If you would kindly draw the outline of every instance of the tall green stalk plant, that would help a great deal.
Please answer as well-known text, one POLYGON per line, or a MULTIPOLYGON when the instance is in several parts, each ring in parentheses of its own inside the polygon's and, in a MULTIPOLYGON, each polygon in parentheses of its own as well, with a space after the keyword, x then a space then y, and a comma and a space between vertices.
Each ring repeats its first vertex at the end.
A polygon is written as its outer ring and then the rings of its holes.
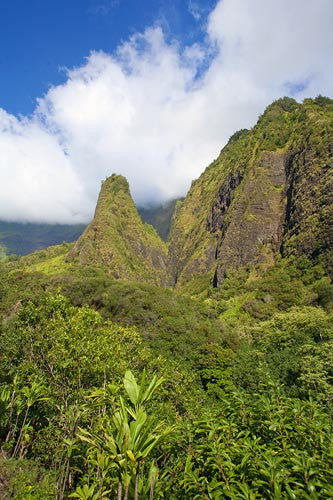
MULTIPOLYGON (((78 436, 81 441, 88 444, 87 457, 90 467, 97 471, 94 480, 95 484, 87 484, 77 489, 71 496, 82 500, 103 499, 112 491, 112 483, 116 477, 117 483, 117 500, 129 500, 130 486, 133 493, 132 499, 139 500, 139 489, 143 487, 143 481, 145 474, 145 461, 150 457, 153 450, 163 437, 170 432, 170 428, 163 429, 163 422, 156 423, 146 412, 146 404, 151 398, 157 389, 163 382, 163 378, 158 379, 155 375, 149 384, 146 384, 146 371, 143 372, 140 384, 138 384, 132 372, 127 370, 123 382, 125 390, 129 399, 129 405, 120 395, 116 411, 110 415, 105 415, 99 419, 97 429, 93 433, 80 427, 78 436), (111 485, 111 490, 107 488, 111 485)), ((147 475, 149 485, 149 498, 152 500, 154 496, 154 488, 157 472, 157 468, 153 460, 147 475)))

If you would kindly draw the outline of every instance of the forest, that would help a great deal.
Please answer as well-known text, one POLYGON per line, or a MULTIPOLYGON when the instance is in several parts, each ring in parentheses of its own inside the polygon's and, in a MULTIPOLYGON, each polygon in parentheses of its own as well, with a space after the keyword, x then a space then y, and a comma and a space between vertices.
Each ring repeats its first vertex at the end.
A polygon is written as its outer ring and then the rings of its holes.
POLYGON ((210 290, 205 298, 192 298, 151 285, 114 280, 101 273, 77 270, 66 276, 45 277, 42 273, 24 273, 15 260, 1 264, 1 301, 3 317, 0 340, 1 430, 0 498, 32 499, 71 498, 89 499, 114 498, 208 498, 254 499, 259 498, 332 498, 333 470, 332 440, 333 350, 332 307, 333 287, 321 267, 302 258, 279 261, 275 267, 260 275, 255 270, 234 272, 221 290, 210 290))

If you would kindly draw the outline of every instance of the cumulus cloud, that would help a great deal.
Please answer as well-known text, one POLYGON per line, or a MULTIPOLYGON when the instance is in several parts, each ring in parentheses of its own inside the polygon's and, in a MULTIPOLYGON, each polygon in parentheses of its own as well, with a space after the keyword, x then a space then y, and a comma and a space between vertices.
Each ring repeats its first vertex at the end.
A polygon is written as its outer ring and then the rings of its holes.
POLYGON ((65 84, 53 87, 40 99, 32 117, 13 117, 1 109, 0 116, 0 217, 9 220, 60 222, 85 222, 92 216, 101 180, 115 171, 128 177, 133 195, 138 205, 183 195, 191 182, 218 154, 230 135, 237 129, 253 125, 258 115, 273 99, 286 94, 293 95, 298 99, 319 94, 332 95, 333 75, 330 62, 333 49, 333 33, 331 27, 333 4, 330 0, 224 0, 219 2, 205 21, 206 42, 182 48, 174 41, 167 41, 160 26, 150 27, 121 44, 114 54, 91 53, 83 66, 68 70, 65 84))

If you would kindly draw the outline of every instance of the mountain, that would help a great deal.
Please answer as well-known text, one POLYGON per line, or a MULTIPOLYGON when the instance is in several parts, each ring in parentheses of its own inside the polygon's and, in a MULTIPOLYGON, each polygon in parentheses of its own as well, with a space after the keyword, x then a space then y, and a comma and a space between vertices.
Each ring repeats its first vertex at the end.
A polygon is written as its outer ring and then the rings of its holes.
POLYGON ((302 105, 289 98, 280 99, 268 107, 253 129, 240 131, 233 135, 218 157, 192 185, 176 216, 171 230, 168 265, 171 282, 179 286, 199 277, 207 276, 206 285, 221 286, 229 270, 260 264, 264 267, 273 265, 277 256, 304 255, 322 263, 332 273, 333 217, 333 101, 319 96, 316 100, 306 99, 302 105))
POLYGON ((185 287, 192 293, 197 289, 199 283, 201 288, 221 287, 229 271, 257 266, 264 270, 274 266, 278 258, 304 255, 316 263, 322 264, 328 273, 332 273, 333 267, 332 249, 333 245, 333 176, 332 161, 333 139, 333 101, 327 98, 319 97, 315 99, 307 99, 301 104, 290 98, 279 99, 269 106, 251 130, 241 130, 233 135, 218 157, 192 185, 183 202, 175 201, 157 211, 140 210, 146 220, 161 221, 160 229, 164 236, 173 210, 172 222, 168 245, 164 243, 151 225, 143 223, 131 197, 127 180, 120 175, 113 175, 103 182, 94 218, 68 255, 67 261, 90 266, 102 266, 113 278, 147 282, 155 285, 185 287))
MULTIPOLYGON (((333 270, 332 244, 333 240, 332 228, 333 184, 332 168, 333 120, 333 100, 320 96, 315 99, 307 99, 301 104, 290 98, 279 99, 269 106, 252 129, 235 132, 217 158, 192 185, 184 200, 172 200, 164 205, 135 208, 127 183, 119 177, 113 176, 103 184, 94 220, 79 240, 70 258, 77 254, 80 264, 104 264, 115 277, 180 287, 185 285, 191 289, 199 280, 206 286, 221 286, 229 270, 253 265, 272 266, 278 256, 305 255, 322 264, 330 274, 333 270), (168 251, 161 239, 168 240, 168 251), (155 227, 160 239, 151 226, 155 227)), ((9 223, 0 222, 0 244, 7 253, 25 254, 37 249, 67 241, 75 241, 85 226, 44 225, 9 223)))
POLYGON ((24 223, 0 221, 0 245, 7 254, 11 254, 24 255, 49 246, 63 243, 64 241, 69 242, 75 241, 83 231, 86 225, 81 224, 75 225, 53 224, 46 224, 24 223))
POLYGON ((262 270, 272 267, 278 258, 303 255, 323 265, 330 274, 333 269, 332 247, 333 243, 333 182, 332 165, 333 131, 333 101, 322 96, 315 99, 307 99, 301 104, 290 98, 279 99, 268 107, 251 130, 241 130, 233 135, 218 157, 192 185, 183 202, 175 201, 155 212, 141 208, 141 214, 148 220, 161 222, 160 231, 164 236, 173 211, 171 230, 167 247, 151 226, 143 223, 131 197, 127 181, 121 176, 113 175, 103 183, 94 219, 79 239, 68 258, 84 265, 102 265, 116 278, 180 287, 186 286, 189 291, 195 291, 199 282, 203 288, 220 287, 230 271, 259 265, 262 270))
POLYGON ((143 223, 140 217, 130 194, 128 182, 124 177, 114 174, 103 182, 93 219, 68 255, 68 261, 77 261, 80 265, 103 266, 113 277, 137 281, 145 281, 161 285, 166 284, 166 260, 167 252, 166 245, 160 238, 152 226, 143 223))

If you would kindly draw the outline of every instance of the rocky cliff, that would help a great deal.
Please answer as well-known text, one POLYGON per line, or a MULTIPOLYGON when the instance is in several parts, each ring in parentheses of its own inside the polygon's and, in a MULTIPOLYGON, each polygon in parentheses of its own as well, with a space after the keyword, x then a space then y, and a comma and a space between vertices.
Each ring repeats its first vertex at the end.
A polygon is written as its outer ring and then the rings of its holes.
POLYGON ((316 100, 306 99, 302 105, 289 98, 280 99, 268 107, 252 131, 243 130, 234 135, 218 157, 192 185, 174 221, 172 229, 168 260, 168 266, 171 283, 181 286, 202 274, 214 286, 221 286, 228 270, 260 263, 264 266, 273 265, 277 255, 305 254, 311 258, 322 262, 328 271, 332 273, 333 221, 333 155, 333 101, 319 96, 316 100))

